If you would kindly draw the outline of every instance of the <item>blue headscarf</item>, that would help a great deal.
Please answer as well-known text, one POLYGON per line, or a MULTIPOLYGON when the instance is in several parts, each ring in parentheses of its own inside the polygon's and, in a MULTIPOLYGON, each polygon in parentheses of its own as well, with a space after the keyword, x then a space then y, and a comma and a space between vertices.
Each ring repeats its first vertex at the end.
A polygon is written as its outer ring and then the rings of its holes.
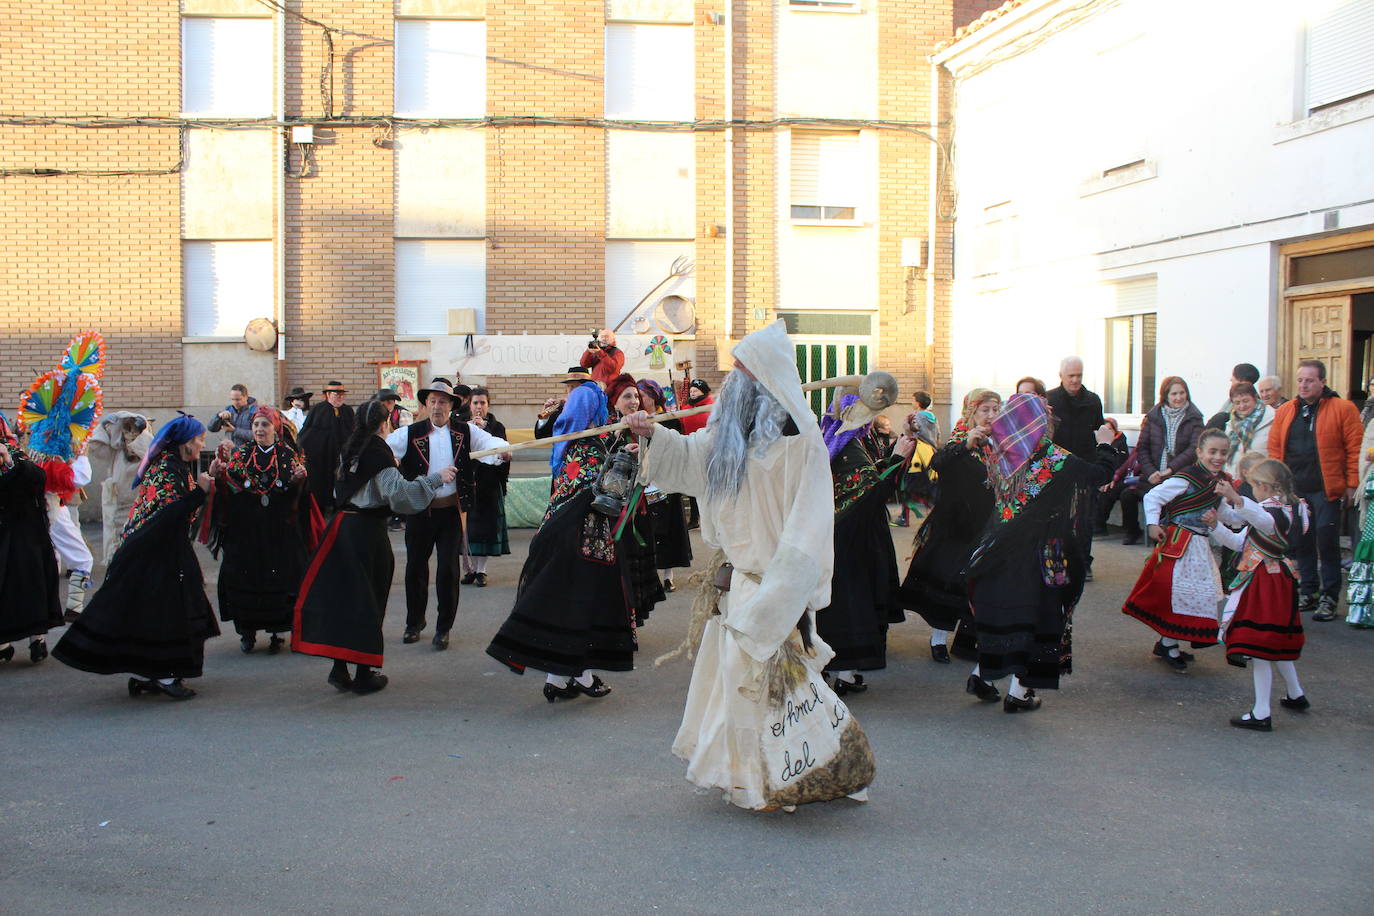
MULTIPOLYGON (((558 435, 580 431, 604 424, 608 416, 607 396, 595 382, 587 381, 576 386, 569 394, 563 409, 554 425, 553 434, 558 435)), ((569 443, 560 441, 551 448, 550 467, 556 476, 561 469, 564 456, 569 443)))
POLYGON ((836 458, 848 443, 869 431, 871 424, 845 430, 841 429, 843 422, 840 418, 845 410, 859 400, 856 394, 844 394, 837 401, 832 403, 830 412, 823 416, 820 421, 821 433, 831 459, 836 458))
POLYGON ((137 488, 148 470, 169 448, 174 449, 204 433, 206 429, 203 423, 191 415, 180 413, 180 415, 163 426, 149 447, 133 478, 132 488, 137 488))

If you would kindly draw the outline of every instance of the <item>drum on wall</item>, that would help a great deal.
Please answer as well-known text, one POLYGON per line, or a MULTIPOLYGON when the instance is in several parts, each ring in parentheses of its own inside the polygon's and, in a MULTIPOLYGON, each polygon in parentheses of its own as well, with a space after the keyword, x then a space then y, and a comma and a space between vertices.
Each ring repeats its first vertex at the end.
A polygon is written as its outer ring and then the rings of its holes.
POLYGON ((677 295, 668 295, 660 299, 655 307, 655 318, 660 329, 670 335, 683 335, 695 331, 696 321, 695 306, 693 300, 677 295))
POLYGON ((257 318, 248 322, 244 334, 244 341, 248 348, 255 351, 264 352, 273 350, 277 344, 278 334, 274 321, 267 318, 257 318))

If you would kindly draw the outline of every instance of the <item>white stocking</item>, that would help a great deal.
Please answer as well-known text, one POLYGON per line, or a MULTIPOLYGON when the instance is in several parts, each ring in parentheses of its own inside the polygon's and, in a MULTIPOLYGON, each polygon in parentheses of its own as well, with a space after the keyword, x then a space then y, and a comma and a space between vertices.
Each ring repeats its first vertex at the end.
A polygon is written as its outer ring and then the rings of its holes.
POLYGON ((1298 679, 1294 662, 1289 660, 1287 661, 1278 661, 1274 663, 1285 682, 1287 698, 1297 699, 1305 694, 1298 679))
POLYGON ((1255 696, 1255 702, 1252 711, 1252 717, 1258 719, 1269 718, 1271 714, 1270 699, 1273 671, 1271 662, 1267 660, 1251 658, 1255 696))
POLYGON ((583 673, 575 678, 578 684, 587 688, 591 688, 595 681, 595 675, 585 671, 583 673))
POLYGON ((474 556, 467 559, 471 572, 476 573, 485 573, 487 557, 483 556, 474 556))
POLYGON ((1013 674, 1010 681, 1008 689, 1008 694, 1014 698, 1024 700, 1027 696, 1028 690, 1021 682, 1018 676, 1013 674))
POLYGON ((560 688, 567 688, 571 677, 549 674, 546 677, 546 682, 560 688))
POLYGON ((930 646, 947 645, 951 631, 941 629, 932 629, 930 637, 930 646))

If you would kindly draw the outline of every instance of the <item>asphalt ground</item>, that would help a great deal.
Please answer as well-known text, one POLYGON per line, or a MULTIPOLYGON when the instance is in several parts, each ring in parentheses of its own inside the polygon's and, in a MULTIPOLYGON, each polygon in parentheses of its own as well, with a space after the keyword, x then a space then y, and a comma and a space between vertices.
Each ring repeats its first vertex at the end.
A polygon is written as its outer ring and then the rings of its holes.
MULTIPOLYGON (((1226 724, 1250 703, 1250 676, 1208 649, 1185 675, 1173 673, 1149 654, 1154 635, 1118 610, 1147 553, 1099 540, 1096 573, 1075 620, 1075 674, 1033 714, 1008 715, 965 694, 966 664, 937 665, 928 658, 928 627, 917 617, 891 629, 888 669, 869 674, 870 691, 847 699, 875 747, 879 770, 869 801, 805 806, 795 814, 746 812, 689 785, 671 748, 691 670, 682 661, 655 669, 651 660, 681 639, 691 596, 676 592, 641 632, 639 671, 608 675, 609 697, 547 704, 537 674, 516 678, 482 651, 508 611, 531 531, 516 531, 513 556, 491 561, 488 589, 464 588, 451 650, 402 645, 401 543, 387 626, 387 690, 364 698, 326 686, 328 661, 296 655, 241 654, 232 630, 207 645, 205 674, 190 702, 127 695, 123 678, 90 676, 49 660, 33 668, 22 645, 0 674, 5 713, 0 790, 0 913, 779 913, 1350 914, 1374 912, 1370 883, 1374 844, 1374 634, 1337 623, 1311 624, 1299 672, 1314 707, 1304 715, 1275 707, 1273 734, 1242 732, 1226 724)), ((908 551, 909 531, 893 529, 900 557, 908 551)), ((202 555, 212 598, 216 563, 202 555)))

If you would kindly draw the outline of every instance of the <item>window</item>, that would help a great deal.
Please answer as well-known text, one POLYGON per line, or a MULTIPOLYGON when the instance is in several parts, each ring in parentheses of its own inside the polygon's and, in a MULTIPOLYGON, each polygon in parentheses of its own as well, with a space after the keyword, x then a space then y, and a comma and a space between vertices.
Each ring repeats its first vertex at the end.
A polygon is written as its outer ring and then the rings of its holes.
POLYGON ((798 10, 856 12, 860 10, 859 0, 790 0, 789 7, 798 10))
POLYGON ((1005 268, 1019 259, 1021 235, 1019 224, 1019 214, 1011 201, 1006 201, 984 208, 982 224, 977 228, 974 239, 975 274, 993 273, 1005 268))
POLYGON ((395 146, 395 236, 405 238, 474 238, 486 234, 486 132, 458 127, 447 128, 409 129, 397 132, 395 146))
POLYGON ((183 243, 183 310, 186 335, 192 337, 241 337, 248 322, 255 318, 273 316, 275 309, 275 291, 272 242, 268 241, 189 241, 183 243))
MULTIPOLYGON (((605 326, 615 328, 645 296, 651 297, 636 313, 652 320, 655 305, 663 296, 676 295, 692 300, 697 294, 693 275, 677 277, 655 289, 657 285, 669 277, 674 263, 678 258, 695 259, 695 244, 689 241, 612 241, 606 243, 605 260, 605 326)), ((635 333, 635 322, 628 322, 621 331, 635 333)))
POLYGON ((188 17, 182 19, 182 110, 184 114, 230 118, 269 117, 273 113, 274 52, 273 23, 271 19, 241 18, 188 17))
POLYGON ((1292 258, 1290 272, 1290 286, 1342 281, 1374 276, 1374 246, 1341 250, 1303 257, 1292 258))
POLYGON ((1310 111, 1374 92, 1374 0, 1339 0, 1325 13, 1312 19, 1307 29, 1307 107, 1310 111))
POLYGON ((863 201, 863 187, 868 170, 864 168, 859 132, 793 131, 791 137, 790 213, 793 220, 857 221, 863 201))
POLYGON ((1103 395, 1104 411, 1109 414, 1132 414, 1145 413, 1154 404, 1156 379, 1156 331, 1157 317, 1154 312, 1106 319, 1106 373, 1103 395))
POLYGON ((479 118, 486 114, 486 22, 473 20, 444 20, 402 19, 395 23, 394 107, 396 116, 403 117, 479 118))
POLYGON ((691 121, 695 116, 695 63, 694 29, 688 25, 618 24, 605 26, 605 113, 608 118, 657 121, 691 121))
POLYGON ((694 237, 696 221, 695 174, 696 139, 692 133, 631 130, 607 130, 607 237, 612 238, 667 238, 684 239, 694 237))
POLYGON ((471 308, 476 310, 478 331, 485 329, 486 273, 486 240, 427 239, 423 240, 396 240, 395 245, 395 299, 396 333, 402 335, 446 335, 448 331, 448 313, 450 309, 471 308))

